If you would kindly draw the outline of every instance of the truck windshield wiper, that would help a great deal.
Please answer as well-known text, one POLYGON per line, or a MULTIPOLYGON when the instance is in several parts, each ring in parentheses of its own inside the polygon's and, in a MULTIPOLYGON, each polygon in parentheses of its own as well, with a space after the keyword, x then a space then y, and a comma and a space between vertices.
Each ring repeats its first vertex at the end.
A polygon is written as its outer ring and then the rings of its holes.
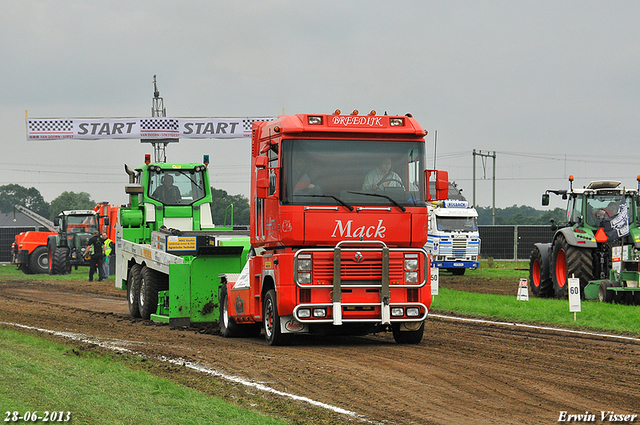
POLYGON ((199 188, 197 189, 203 190, 203 189, 200 184, 199 184, 189 175, 185 171, 181 170, 180 169, 179 173, 185 176, 193 183, 199 188))
POLYGON ((362 192, 348 191, 347 193, 362 195, 369 196, 379 197, 387 199, 404 212, 406 211, 406 208, 390 197, 389 196, 376 193, 370 193, 362 192))
POLYGON ((303 194, 295 195, 294 193, 294 196, 313 197, 328 197, 333 199, 343 206, 347 208, 351 211, 353 211, 354 207, 346 203, 340 199, 335 196, 331 195, 308 194, 303 194))

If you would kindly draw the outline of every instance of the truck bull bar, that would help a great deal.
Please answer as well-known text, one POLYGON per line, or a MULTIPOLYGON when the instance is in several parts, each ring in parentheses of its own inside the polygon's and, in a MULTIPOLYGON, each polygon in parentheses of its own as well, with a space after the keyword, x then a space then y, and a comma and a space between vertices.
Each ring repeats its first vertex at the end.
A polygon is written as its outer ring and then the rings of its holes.
MULTIPOLYGON (((293 314, 296 319, 303 323, 332 323, 336 325, 341 325, 345 322, 369 322, 376 321, 384 325, 389 325, 393 322, 419 322, 425 320, 428 314, 428 309, 423 302, 390 302, 390 252, 400 252, 404 254, 402 272, 403 278, 406 267, 405 259, 407 255, 416 260, 418 277, 420 268, 424 271, 422 280, 410 283, 394 283, 392 288, 412 288, 419 289, 426 285, 428 277, 427 272, 428 257, 423 248, 389 248, 383 241, 341 241, 333 248, 316 248, 302 249, 296 252, 294 258, 294 280, 297 286, 302 289, 326 288, 331 287, 332 297, 331 303, 300 303, 294 309, 293 314), (360 280, 356 283, 349 283, 351 280, 343 280, 343 253, 353 253, 356 264, 362 261, 363 254, 368 252, 381 252, 380 264, 374 267, 380 267, 380 279, 360 280), (313 253, 332 252, 333 256, 332 285, 315 283, 310 278, 308 283, 301 282, 302 270, 306 267, 301 267, 299 261, 311 260, 313 253), (379 289, 380 297, 380 302, 359 302, 354 303, 342 302, 342 288, 354 288, 379 289), (343 307, 380 307, 380 316, 378 320, 370 318, 343 318, 343 307), (330 308, 332 309, 332 317, 324 319, 315 317, 300 317, 299 311, 303 309, 330 308), (391 312, 394 307, 404 308, 409 307, 417 308, 419 312, 417 316, 393 318, 391 312), (422 254, 424 260, 421 268, 419 259, 422 254)), ((309 266, 309 272, 311 277, 314 273, 313 267, 309 266)))

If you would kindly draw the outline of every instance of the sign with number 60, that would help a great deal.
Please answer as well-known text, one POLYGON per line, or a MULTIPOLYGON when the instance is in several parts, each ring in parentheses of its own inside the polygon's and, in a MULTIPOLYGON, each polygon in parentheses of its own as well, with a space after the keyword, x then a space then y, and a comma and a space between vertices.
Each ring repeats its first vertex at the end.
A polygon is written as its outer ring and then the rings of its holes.
POLYGON ((569 302, 570 312, 581 312, 581 306, 580 287, 579 278, 568 278, 568 285, 569 297, 568 295, 569 302))

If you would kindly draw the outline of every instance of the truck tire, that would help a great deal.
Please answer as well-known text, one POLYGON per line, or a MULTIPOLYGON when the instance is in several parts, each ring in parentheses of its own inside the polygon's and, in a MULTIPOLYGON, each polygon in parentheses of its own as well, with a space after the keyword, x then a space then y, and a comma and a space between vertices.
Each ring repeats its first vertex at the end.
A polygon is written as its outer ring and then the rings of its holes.
POLYGON ((256 337, 260 334, 261 328, 261 323, 253 324, 248 324, 238 325, 229 315, 229 300, 227 290, 226 282, 222 282, 220 297, 220 307, 219 311, 220 313, 219 324, 221 336, 226 337, 256 337))
POLYGON ((551 264, 551 272, 555 296, 560 299, 567 298, 568 290, 567 279, 573 276, 580 279, 580 283, 581 297, 584 297, 584 288, 592 278, 593 261, 590 249, 582 249, 568 244, 564 236, 561 233, 557 238, 553 245, 551 264))
POLYGON ((70 274, 71 268, 69 254, 69 249, 66 247, 59 247, 53 252, 52 259, 51 269, 51 274, 58 275, 70 274))
POLYGON ((423 337, 425 322, 426 321, 422 321, 419 326, 417 330, 407 330, 403 331, 399 328, 403 325, 400 323, 396 323, 392 324, 392 330, 394 339, 397 344, 416 344, 420 343, 423 337))
POLYGON ((598 289, 598 298, 600 302, 612 303, 613 299, 613 292, 609 290, 607 290, 607 287, 611 286, 612 282, 610 281, 603 281, 599 284, 598 289))
POLYGON ((140 274, 139 297, 139 308, 140 316, 147 321, 152 313, 153 314, 157 311, 158 295, 158 280, 155 271, 145 266, 143 266, 140 274))
POLYGON ((129 310, 132 317, 137 318, 141 318, 139 307, 139 296, 140 288, 141 270, 141 266, 137 264, 134 264, 129 271, 129 274, 127 280, 127 298, 129 310))
POLYGON ((535 297, 550 297, 553 293, 553 283, 548 273, 544 273, 549 264, 544 264, 544 260, 542 259, 542 255, 538 247, 534 246, 530 256, 529 273, 529 280, 532 293, 535 297))
POLYGON ((265 335, 265 339, 268 344, 272 346, 276 346, 287 345, 290 340, 290 334, 282 334, 280 323, 280 317, 277 310, 276 294, 273 288, 266 293, 263 304, 263 316, 265 335))
POLYGON ((29 257, 29 268, 32 273, 42 274, 49 273, 49 257, 48 250, 46 246, 40 246, 33 250, 33 251, 29 257))

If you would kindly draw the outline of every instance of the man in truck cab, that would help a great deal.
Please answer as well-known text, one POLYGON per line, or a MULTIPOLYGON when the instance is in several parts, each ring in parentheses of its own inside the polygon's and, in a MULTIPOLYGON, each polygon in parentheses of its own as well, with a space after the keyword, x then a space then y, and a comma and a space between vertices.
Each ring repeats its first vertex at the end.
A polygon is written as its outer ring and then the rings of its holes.
POLYGON ((161 181, 162 185, 157 188, 153 193, 151 197, 160 201, 166 204, 176 204, 181 200, 181 196, 179 188, 173 184, 174 180, 172 175, 168 174, 163 176, 161 181))
POLYGON ((374 191, 379 190, 384 190, 385 187, 403 187, 402 181, 398 174, 391 170, 392 163, 390 158, 384 158, 381 162, 378 167, 372 170, 366 175, 362 190, 374 191))

